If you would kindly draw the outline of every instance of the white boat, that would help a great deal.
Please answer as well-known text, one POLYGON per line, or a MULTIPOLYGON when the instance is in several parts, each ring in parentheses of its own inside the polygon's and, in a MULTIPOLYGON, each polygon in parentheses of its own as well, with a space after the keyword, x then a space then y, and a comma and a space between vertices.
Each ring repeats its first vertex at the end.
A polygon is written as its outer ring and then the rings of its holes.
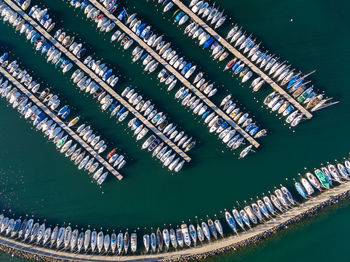
POLYGON ((70 226, 69 226, 65 229, 64 234, 64 240, 63 238, 64 248, 66 249, 68 248, 71 238, 72 234, 72 230, 70 226))
POLYGON ((97 236, 97 244, 98 252, 101 253, 103 247, 104 237, 104 233, 101 231, 100 231, 97 236))
POLYGON ((91 235, 91 240, 90 244, 91 248, 91 252, 95 252, 97 241, 97 232, 94 230, 91 235))
POLYGON ((91 237, 91 230, 89 229, 85 231, 84 236, 84 242, 83 244, 84 248, 85 253, 89 248, 91 237))
POLYGON ((108 175, 108 172, 104 172, 106 173, 103 173, 97 181, 97 184, 100 185, 103 183, 108 175))
POLYGON ((110 244, 111 242, 109 233, 108 235, 107 233, 104 237, 103 245, 105 253, 106 251, 106 254, 109 250, 110 244))
POLYGON ((147 253, 149 252, 150 242, 150 238, 148 234, 145 234, 143 237, 143 243, 145 248, 145 252, 147 253))
POLYGON ((186 224, 182 224, 181 227, 181 229, 184 240, 185 245, 189 247, 191 244, 191 240, 187 225, 186 224))
POLYGON ((117 245, 117 237, 115 233, 112 233, 111 237, 111 241, 110 246, 111 244, 111 250, 113 254, 115 253, 117 245))
POLYGON ((301 183, 304 187, 306 191, 306 193, 310 196, 314 193, 314 189, 313 188, 307 179, 303 178, 301 178, 301 183))

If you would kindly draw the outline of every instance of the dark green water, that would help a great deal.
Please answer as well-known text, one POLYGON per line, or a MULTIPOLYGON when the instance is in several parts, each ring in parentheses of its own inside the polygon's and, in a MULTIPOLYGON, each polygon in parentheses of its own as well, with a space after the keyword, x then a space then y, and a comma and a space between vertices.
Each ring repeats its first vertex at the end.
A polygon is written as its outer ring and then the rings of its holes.
MULTIPOLYGON (((244 28, 258 37, 268 49, 286 59, 305 72, 318 70, 311 78, 315 86, 342 102, 338 105, 315 113, 314 119, 303 123, 293 132, 283 125, 283 121, 261 108, 261 101, 270 91, 268 87, 253 96, 247 87, 242 88, 237 80, 222 72, 223 66, 209 60, 207 50, 200 49, 175 26, 154 9, 153 2, 123 0, 122 5, 138 9, 138 13, 176 46, 181 54, 194 60, 221 88, 216 97, 216 102, 230 92, 253 114, 261 125, 269 130, 270 135, 261 140, 262 145, 258 152, 242 160, 225 149, 205 127, 187 111, 183 109, 155 78, 155 74, 151 76, 143 74, 140 64, 130 64, 130 50, 125 52, 109 43, 110 36, 97 33, 92 23, 82 19, 82 15, 60 0, 43 1, 63 27, 77 33, 91 50, 110 64, 124 77, 118 86, 119 91, 128 85, 136 86, 145 97, 152 98, 158 109, 163 110, 185 130, 197 138, 198 146, 189 153, 193 160, 180 174, 172 175, 164 169, 145 152, 140 151, 140 145, 127 133, 126 125, 117 124, 101 111, 91 97, 84 97, 70 81, 34 51, 31 45, 6 25, 0 25, 0 45, 11 50, 27 69, 35 71, 37 76, 70 104, 107 139, 110 146, 114 145, 127 154, 127 164, 122 173, 126 179, 120 182, 111 178, 99 189, 84 172, 80 172, 37 132, 11 108, 4 101, 0 102, 0 159, 1 207, 18 215, 31 214, 38 218, 47 219, 48 224, 69 222, 80 227, 90 227, 118 230, 128 228, 132 230, 179 223, 216 214, 221 218, 220 211, 268 191, 281 183, 291 185, 285 179, 294 177, 306 167, 311 168, 347 155, 349 146, 348 133, 348 102, 350 95, 347 84, 350 54, 350 23, 347 18, 350 5, 347 1, 332 2, 313 0, 280 1, 256 0, 238 2, 220 1, 220 5, 244 28)), ((329 210, 303 224, 294 227, 254 247, 213 259, 213 261, 293 261, 296 254, 302 261, 324 261, 332 258, 337 261, 347 261, 346 240, 349 233, 349 202, 329 210), (327 252, 314 253, 323 245, 327 248, 327 252)), ((0 261, 15 261, 4 255, 0 261)), ((223 33, 229 29, 226 21, 223 33)))

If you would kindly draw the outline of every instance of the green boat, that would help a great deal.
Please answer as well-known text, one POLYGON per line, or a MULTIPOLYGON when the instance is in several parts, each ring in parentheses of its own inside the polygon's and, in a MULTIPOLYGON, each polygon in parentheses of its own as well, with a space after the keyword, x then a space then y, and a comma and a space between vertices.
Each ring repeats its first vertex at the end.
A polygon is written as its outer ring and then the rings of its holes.
POLYGON ((58 141, 56 145, 58 147, 56 148, 61 148, 64 144, 66 142, 67 136, 66 134, 66 136, 62 138, 62 139, 58 141))
POLYGON ((298 97, 297 100, 300 104, 302 102, 307 98, 308 98, 311 93, 313 89, 313 87, 308 88, 304 93, 303 91, 303 94, 298 97))
POLYGON ((329 189, 330 189, 330 186, 329 182, 327 178, 321 170, 317 169, 315 170, 315 174, 318 179, 324 188, 329 189))

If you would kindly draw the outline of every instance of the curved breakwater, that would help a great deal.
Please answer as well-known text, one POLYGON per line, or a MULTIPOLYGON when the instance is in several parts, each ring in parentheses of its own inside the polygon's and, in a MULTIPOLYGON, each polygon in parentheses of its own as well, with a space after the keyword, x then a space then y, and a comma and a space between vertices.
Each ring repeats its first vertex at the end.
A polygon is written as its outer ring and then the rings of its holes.
POLYGON ((350 183, 348 182, 323 193, 315 197, 295 208, 290 210, 268 223, 260 225, 251 230, 243 233, 238 236, 231 236, 218 241, 213 242, 200 246, 173 252, 148 255, 130 256, 110 256, 79 254, 69 253, 31 245, 15 240, 0 236, 0 249, 5 252, 21 257, 30 259, 34 259, 38 261, 185 261, 202 259, 219 254, 224 252, 231 251, 253 244, 265 239, 290 225, 297 223, 308 217, 316 214, 324 208, 335 204, 349 196, 350 192, 350 183))

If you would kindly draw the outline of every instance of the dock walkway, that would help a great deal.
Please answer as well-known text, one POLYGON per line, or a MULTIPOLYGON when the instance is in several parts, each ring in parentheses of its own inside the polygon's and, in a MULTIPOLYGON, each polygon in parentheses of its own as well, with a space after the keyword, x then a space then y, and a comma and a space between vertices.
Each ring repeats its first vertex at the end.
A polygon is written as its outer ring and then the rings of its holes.
POLYGON ((123 176, 117 171, 103 158, 87 143, 77 134, 69 127, 56 115, 44 104, 16 79, 10 74, 2 67, 0 67, 0 72, 10 81, 23 93, 33 102, 54 121, 69 135, 78 143, 79 143, 82 148, 90 154, 103 166, 113 175, 119 180, 123 180, 123 176))
POLYGON ((29 16, 12 1, 10 0, 4 0, 10 7, 23 17, 26 21, 38 31, 59 50, 73 62, 77 66, 83 71, 94 81, 99 85, 112 97, 118 101, 126 108, 146 126, 150 130, 157 136, 162 140, 173 150, 184 159, 189 163, 192 159, 182 150, 161 132, 149 121, 141 114, 135 109, 123 98, 109 86, 100 78, 89 68, 78 59, 68 50, 59 42, 55 39, 40 25, 29 16))
POLYGON ((258 67, 254 64, 235 48, 222 37, 207 24, 194 13, 184 4, 179 0, 171 0, 175 4, 184 12, 195 22, 204 29, 208 33, 213 37, 232 54, 239 59, 248 66, 251 70, 264 79, 266 83, 270 85, 272 88, 286 99, 305 116, 309 119, 311 119, 313 115, 300 104, 289 94, 275 82, 266 74, 258 67))
POLYGON ((114 15, 109 13, 97 0, 90 0, 90 2, 106 16, 111 20, 122 30, 138 44, 143 48, 155 59, 170 72, 185 86, 190 90, 206 104, 210 108, 218 115, 224 120, 241 134, 251 144, 257 148, 261 145, 242 128, 238 125, 226 114, 217 106, 203 94, 194 86, 182 75, 175 69, 155 51, 149 46, 141 39, 130 29, 119 20, 114 15))

